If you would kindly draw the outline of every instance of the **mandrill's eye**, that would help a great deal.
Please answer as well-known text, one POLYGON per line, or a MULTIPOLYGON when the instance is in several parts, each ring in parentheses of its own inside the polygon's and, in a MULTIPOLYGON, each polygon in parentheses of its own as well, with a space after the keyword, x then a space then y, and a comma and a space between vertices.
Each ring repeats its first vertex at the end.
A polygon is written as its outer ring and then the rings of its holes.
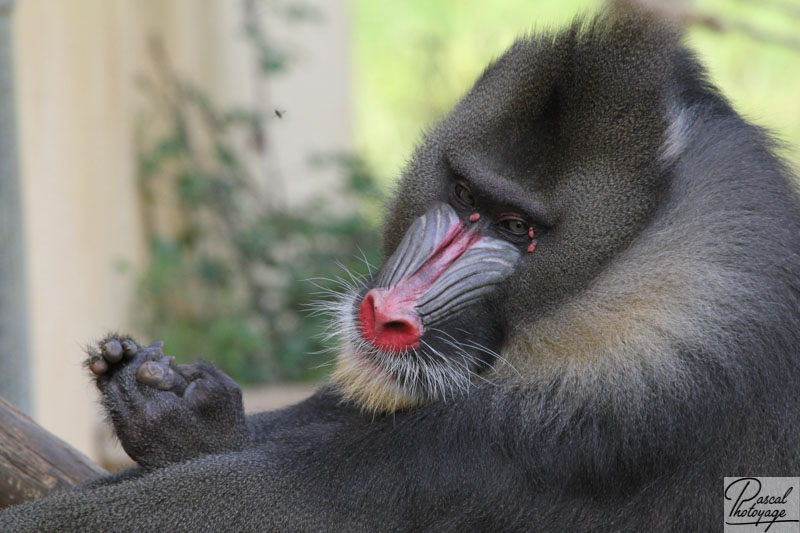
POLYGON ((457 183, 455 186, 454 193, 457 199, 465 206, 474 208, 476 205, 476 201, 475 197, 468 187, 461 183, 457 183))
POLYGON ((512 217, 507 217, 497 222, 498 226, 505 231, 516 236, 527 235, 530 225, 520 218, 512 217))

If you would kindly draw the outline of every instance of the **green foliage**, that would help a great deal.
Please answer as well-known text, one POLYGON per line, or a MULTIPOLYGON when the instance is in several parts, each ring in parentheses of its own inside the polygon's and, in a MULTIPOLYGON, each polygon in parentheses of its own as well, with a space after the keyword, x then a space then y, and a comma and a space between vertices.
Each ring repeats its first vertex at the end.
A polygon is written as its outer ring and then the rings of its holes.
POLYGON ((152 226, 149 231, 150 261, 139 285, 139 315, 142 327, 150 337, 168 340, 169 351, 181 360, 199 357, 213 361, 241 382, 317 378, 326 370, 316 368, 332 356, 318 353, 325 348, 319 337, 325 325, 323 317, 309 315, 303 306, 320 298, 320 290, 336 288, 332 279, 365 270, 364 262, 378 264, 377 226, 368 213, 379 198, 373 179, 358 159, 338 156, 317 164, 337 164, 347 178, 342 190, 310 201, 305 205, 292 209, 253 201, 253 191, 257 186, 246 173, 239 153, 220 139, 230 133, 227 125, 214 130, 216 149, 211 163, 206 161, 207 154, 193 148, 192 138, 179 139, 177 121, 166 135, 152 142, 141 154, 142 183, 148 219, 157 220, 164 210, 178 230, 173 232, 152 226), (361 204, 362 209, 333 209, 331 197, 343 204, 361 204), (163 200, 172 197, 175 203, 164 205, 163 200))
MULTIPOLYGON (((311 158, 311 168, 340 169, 340 190, 327 190, 301 205, 288 207, 274 198, 274 176, 266 175, 259 163, 272 156, 265 148, 266 118, 251 110, 222 108, 199 88, 174 74, 163 56, 156 55, 158 79, 149 83, 154 120, 143 121, 139 133, 139 173, 150 259, 140 279, 136 310, 140 328, 149 338, 166 340, 168 352, 182 361, 201 359, 212 361, 240 382, 318 379, 328 370, 323 364, 334 358, 320 339, 327 319, 309 312, 309 304, 337 286, 336 279, 368 270, 364 263, 376 264, 379 258, 375 212, 381 197, 370 172, 358 157, 342 154, 318 154, 311 158)), ((255 48, 264 75, 272 75, 288 67, 287 58, 251 23, 244 32, 255 48)), ((312 18, 312 12, 279 4, 293 22, 312 18)))

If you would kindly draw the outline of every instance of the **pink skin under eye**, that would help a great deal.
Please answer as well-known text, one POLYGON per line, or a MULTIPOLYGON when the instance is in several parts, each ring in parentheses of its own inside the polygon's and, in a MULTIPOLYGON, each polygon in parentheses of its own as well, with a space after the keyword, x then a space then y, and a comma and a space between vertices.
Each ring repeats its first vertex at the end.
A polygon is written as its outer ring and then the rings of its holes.
MULTIPOLYGON (((531 242, 527 248, 527 252, 531 253, 535 251, 538 242, 534 238, 534 231, 533 227, 528 227, 528 236, 531 240, 531 242)), ((469 222, 477 222, 480 218, 480 213, 473 213, 469 218, 469 222)), ((521 218, 518 214, 514 213, 505 213, 500 216, 511 216, 521 218)))

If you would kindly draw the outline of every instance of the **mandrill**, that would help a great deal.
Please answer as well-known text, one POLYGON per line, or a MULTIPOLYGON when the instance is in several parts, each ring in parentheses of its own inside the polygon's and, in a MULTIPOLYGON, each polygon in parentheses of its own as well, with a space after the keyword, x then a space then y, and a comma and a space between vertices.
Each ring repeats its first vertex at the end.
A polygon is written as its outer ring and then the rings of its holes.
POLYGON ((463 100, 426 135, 403 174, 386 214, 383 267, 334 304, 341 353, 332 380, 310 399, 283 410, 244 417, 238 385, 211 365, 175 365, 157 345, 143 346, 128 337, 112 336, 102 341, 88 361, 117 434, 137 466, 122 473, 6 510, 0 517, 1 531, 340 531, 345 532, 714 531, 723 529, 723 476, 798 476, 800 465, 800 209, 789 170, 776 155, 769 135, 737 115, 672 28, 645 15, 601 14, 556 33, 521 39, 487 68, 463 100))

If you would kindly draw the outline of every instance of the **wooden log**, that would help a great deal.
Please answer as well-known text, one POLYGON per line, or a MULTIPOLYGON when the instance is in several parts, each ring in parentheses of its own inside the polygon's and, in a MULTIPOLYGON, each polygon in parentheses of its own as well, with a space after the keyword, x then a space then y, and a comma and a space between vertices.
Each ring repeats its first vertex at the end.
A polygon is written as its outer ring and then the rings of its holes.
POLYGON ((0 509, 5 507, 41 497, 53 490, 64 488, 108 474, 108 472, 93 462, 84 455, 37 424, 0 397, 0 509))

